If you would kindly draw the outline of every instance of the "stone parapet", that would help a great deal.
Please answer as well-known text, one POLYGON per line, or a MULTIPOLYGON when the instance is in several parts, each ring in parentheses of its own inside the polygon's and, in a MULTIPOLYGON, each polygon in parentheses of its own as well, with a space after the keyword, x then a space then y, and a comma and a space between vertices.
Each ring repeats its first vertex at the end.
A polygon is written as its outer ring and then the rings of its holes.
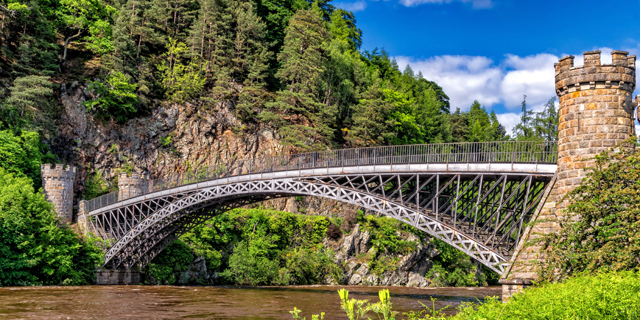
POLYGON ((600 51, 589 51, 584 53, 584 66, 574 67, 574 56, 567 56, 560 59, 559 63, 555 63, 555 70, 556 92, 558 96, 577 91, 599 89, 619 89, 633 92, 635 88, 635 56, 628 56, 628 52, 622 51, 612 51, 612 64, 601 64, 600 59, 600 51))
POLYGON ((134 173, 130 175, 126 173, 120 173, 118 180, 118 197, 119 201, 120 201, 135 197, 146 193, 149 186, 149 180, 147 175, 134 173))
POLYGON ((71 223, 73 219, 73 186, 76 174, 76 168, 72 166, 66 166, 62 164, 41 164, 41 173, 43 189, 46 197, 54 206, 57 214, 60 219, 67 223, 71 223))

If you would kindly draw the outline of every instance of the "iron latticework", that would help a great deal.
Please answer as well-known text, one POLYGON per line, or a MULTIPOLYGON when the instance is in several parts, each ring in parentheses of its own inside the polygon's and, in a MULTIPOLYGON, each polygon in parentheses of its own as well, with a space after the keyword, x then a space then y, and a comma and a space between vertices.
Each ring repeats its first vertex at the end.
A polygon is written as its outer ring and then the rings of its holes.
MULTIPOLYGON (((555 172, 556 165, 549 162, 553 158, 540 153, 537 157, 546 161, 532 161, 534 156, 521 154, 527 149, 511 142, 509 161, 500 161, 495 155, 471 152, 458 157, 446 156, 452 162, 428 161, 443 160, 444 156, 405 153, 398 163, 390 163, 386 157, 377 162, 368 157, 361 157, 362 161, 341 160, 340 165, 330 166, 319 156, 309 156, 316 165, 308 166, 299 160, 296 167, 285 167, 278 170, 257 172, 249 170, 205 180, 195 179, 192 184, 175 183, 173 188, 150 188, 147 194, 94 208, 89 214, 90 230, 105 240, 106 246, 105 265, 113 268, 143 266, 182 233, 211 217, 232 208, 272 198, 301 195, 323 197, 356 205, 402 221, 452 245, 497 272, 502 273, 522 234, 524 227, 538 207, 555 172), (497 160, 491 163, 479 160, 497 160), (530 161, 511 161, 520 159, 530 161)), ((472 144, 459 144, 460 150, 474 150, 472 144)), ((414 146, 403 146, 408 150, 419 150, 414 146)), ((545 148, 528 143, 537 150, 545 148)))

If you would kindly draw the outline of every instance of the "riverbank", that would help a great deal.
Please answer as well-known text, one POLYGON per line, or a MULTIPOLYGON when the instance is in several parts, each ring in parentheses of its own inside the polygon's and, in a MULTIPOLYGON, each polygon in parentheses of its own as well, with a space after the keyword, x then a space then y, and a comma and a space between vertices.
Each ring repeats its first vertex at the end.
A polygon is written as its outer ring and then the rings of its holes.
POLYGON ((394 310, 402 312, 422 309, 421 303, 430 303, 431 296, 437 299, 436 307, 441 308, 450 304, 449 314, 455 313, 455 308, 462 302, 473 302, 489 296, 499 296, 501 287, 439 288, 419 288, 371 286, 322 286, 252 287, 215 286, 211 287, 143 286, 18 287, 0 288, 0 318, 49 319, 148 319, 207 318, 220 320, 235 319, 273 320, 291 319, 289 311, 296 307, 303 310, 305 315, 326 312, 325 319, 338 320, 347 319, 340 307, 340 301, 336 290, 346 288, 350 293, 350 297, 377 301, 377 292, 382 289, 390 289, 394 310))

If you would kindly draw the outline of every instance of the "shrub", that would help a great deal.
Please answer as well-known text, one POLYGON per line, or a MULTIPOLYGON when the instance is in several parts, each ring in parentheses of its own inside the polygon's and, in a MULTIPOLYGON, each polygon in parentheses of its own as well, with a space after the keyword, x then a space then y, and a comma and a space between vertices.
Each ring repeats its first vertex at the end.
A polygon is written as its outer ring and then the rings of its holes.
POLYGON ((333 240, 335 240, 339 239, 342 235, 342 230, 335 224, 332 223, 328 225, 327 230, 327 237, 333 240))
MULTIPOLYGON (((601 273, 593 275, 585 275, 571 278, 563 283, 548 283, 541 286, 529 288, 520 293, 513 296, 506 304, 495 298, 489 298, 481 303, 465 303, 460 306, 459 313, 452 317, 447 317, 439 310, 435 310, 435 304, 430 307, 425 306, 426 310, 403 313, 410 320, 446 320, 478 320, 491 319, 512 320, 581 319, 591 319, 624 320, 640 319, 640 272, 625 271, 618 273, 601 273)), ((362 319, 371 311, 377 315, 379 319, 395 319, 395 313, 392 309, 388 291, 383 290, 379 292, 380 302, 373 305, 366 300, 348 299, 348 291, 341 289, 339 293, 342 308, 351 320, 362 319)), ((292 312, 294 319, 301 319, 299 310, 292 312)))
POLYGON ((61 223, 56 216, 52 206, 40 192, 35 192, 29 179, 15 176, 0 167, 0 286, 33 285, 85 285, 93 282, 94 270, 101 260, 102 252, 95 246, 91 240, 83 241, 70 229, 65 226, 58 227, 61 223))
POLYGON ((8 131, 0 131, 0 167, 5 169, 7 173, 12 173, 17 177, 28 177, 37 188, 41 185, 41 176, 40 167, 44 160, 51 160, 52 156, 50 154, 45 156, 41 151, 42 147, 39 134, 34 132, 23 131, 17 134, 7 130, 8 131))
POLYGON ((179 240, 176 240, 151 261, 146 268, 145 273, 153 278, 146 280, 147 283, 167 284, 171 285, 177 282, 175 275, 179 272, 186 271, 190 264, 194 258, 192 251, 185 243, 179 240))
POLYGON ((84 104, 88 110, 96 110, 98 118, 105 119, 113 119, 118 122, 123 123, 137 112, 138 98, 136 94, 137 84, 132 84, 129 76, 121 72, 113 72, 107 78, 105 82, 99 81, 95 81, 91 83, 90 88, 97 95, 96 99, 87 101, 84 104))
POLYGON ((640 319, 640 273, 626 271, 618 273, 602 273, 573 277, 562 283, 550 283, 537 287, 529 288, 511 298, 506 304, 496 299, 490 299, 486 303, 469 305, 462 308, 460 312, 454 319, 532 319, 640 319))
POLYGON ((547 235, 544 239, 547 257, 545 264, 540 267, 540 276, 546 280, 557 280, 580 272, 632 270, 640 266, 640 203, 640 154, 634 149, 621 148, 619 152, 604 152, 595 157, 595 166, 587 169, 588 173, 583 183, 567 195, 570 204, 565 212, 565 217, 560 220, 561 229, 555 233, 547 235))

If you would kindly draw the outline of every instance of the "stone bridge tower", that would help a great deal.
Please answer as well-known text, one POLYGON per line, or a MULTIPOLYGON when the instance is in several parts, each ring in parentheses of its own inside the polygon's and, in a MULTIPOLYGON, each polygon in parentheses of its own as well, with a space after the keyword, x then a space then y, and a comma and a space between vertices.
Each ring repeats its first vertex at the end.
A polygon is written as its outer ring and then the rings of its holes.
POLYGON ((535 220, 544 221, 533 225, 527 230, 513 257, 511 266, 500 281, 503 285, 503 300, 531 283, 537 277, 533 261, 545 259, 539 255, 540 248, 535 246, 526 246, 527 242, 543 234, 555 232, 559 226, 553 221, 562 216, 562 212, 567 204, 560 201, 565 195, 579 185, 586 174, 584 168, 595 165, 594 156, 635 135, 632 94, 635 88, 635 56, 628 56, 628 52, 620 51, 612 51, 612 64, 601 64, 599 51, 589 51, 584 53, 584 66, 574 67, 574 56, 563 57, 555 66, 555 86, 559 101, 558 169, 555 182, 535 220))
POLYGON ((76 173, 76 168, 72 166, 66 166, 62 164, 41 164, 41 173, 43 189, 47 200, 53 204, 59 218, 66 223, 71 223, 73 218, 73 194, 74 190, 73 186, 76 173))

